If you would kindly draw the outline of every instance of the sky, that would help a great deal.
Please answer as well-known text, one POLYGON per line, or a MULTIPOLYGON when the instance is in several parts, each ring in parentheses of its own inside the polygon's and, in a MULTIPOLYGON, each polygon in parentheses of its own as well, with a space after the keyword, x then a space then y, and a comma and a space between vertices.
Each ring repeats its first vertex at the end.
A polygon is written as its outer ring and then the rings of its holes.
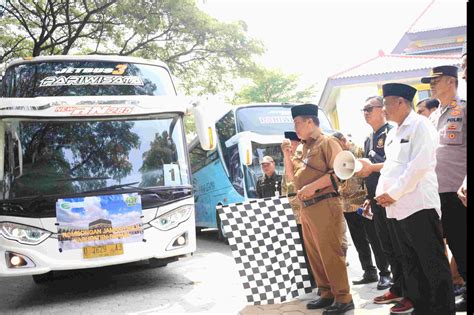
MULTIPOLYGON (((200 8, 215 18, 226 22, 242 20, 247 23, 249 36, 262 40, 266 48, 266 52, 255 60, 266 67, 282 69, 285 73, 297 73, 301 75, 301 86, 315 84, 320 93, 328 77, 376 56, 380 49, 389 54, 407 30, 426 7, 430 4, 431 0, 400 0, 396 1, 382 0, 373 1, 313 0, 199 0, 198 4, 200 8)), ((446 9, 446 17, 451 19, 458 14, 466 16, 465 12, 458 13, 460 6, 453 6, 446 9)), ((465 0, 449 0, 449 3, 465 3, 465 0)))

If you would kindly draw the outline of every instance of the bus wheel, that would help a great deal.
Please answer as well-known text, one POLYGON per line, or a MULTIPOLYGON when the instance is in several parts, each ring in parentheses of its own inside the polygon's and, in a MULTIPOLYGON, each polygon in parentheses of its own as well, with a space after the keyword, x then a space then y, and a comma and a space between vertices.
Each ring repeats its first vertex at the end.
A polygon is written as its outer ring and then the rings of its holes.
POLYGON ((216 210, 216 217, 218 232, 218 240, 223 241, 224 243, 228 245, 229 243, 227 238, 225 235, 222 223, 221 222, 219 215, 216 210))
POLYGON ((48 282, 53 280, 53 273, 51 272, 49 272, 44 274, 34 275, 32 276, 35 283, 36 284, 44 284, 48 282))

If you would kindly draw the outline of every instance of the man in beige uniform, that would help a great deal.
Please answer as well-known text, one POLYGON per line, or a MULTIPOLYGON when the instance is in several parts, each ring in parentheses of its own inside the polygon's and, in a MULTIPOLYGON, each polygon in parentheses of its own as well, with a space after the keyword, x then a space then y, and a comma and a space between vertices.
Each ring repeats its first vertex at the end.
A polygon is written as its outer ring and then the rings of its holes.
MULTIPOLYGON (((285 165, 289 163, 291 164, 291 173, 286 165, 285 170, 283 175, 281 187, 282 195, 287 197, 292 208, 295 219, 302 244, 304 257, 307 262, 309 262, 306 251, 303 237, 302 226, 300 220, 301 203, 295 194, 296 192, 294 184, 294 173, 298 171, 303 165, 303 163, 301 159, 303 146, 298 137, 294 131, 288 131, 283 133, 285 138, 281 146, 284 157, 284 161, 285 165), (294 196, 287 196, 291 194, 294 196)), ((308 266, 309 275, 312 287, 316 287, 316 285, 310 267, 308 266)))
POLYGON ((312 104, 297 105, 291 109, 296 132, 299 138, 303 140, 302 167, 294 173, 294 182, 298 198, 302 201, 301 220, 304 241, 313 274, 321 292, 321 298, 307 304, 307 309, 315 309, 326 308, 322 314, 342 314, 354 308, 348 280, 343 241, 343 236, 345 228, 345 220, 343 214, 342 200, 339 196, 336 177, 333 173, 333 163, 336 155, 343 150, 335 138, 321 134, 318 117, 318 107, 312 104))

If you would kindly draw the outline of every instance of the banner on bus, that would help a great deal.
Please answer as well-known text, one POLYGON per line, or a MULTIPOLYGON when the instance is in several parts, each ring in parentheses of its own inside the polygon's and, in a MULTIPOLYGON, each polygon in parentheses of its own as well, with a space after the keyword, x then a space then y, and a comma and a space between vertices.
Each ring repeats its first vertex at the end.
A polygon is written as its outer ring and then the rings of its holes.
POLYGON ((136 193, 122 194, 60 199, 56 202, 56 212, 58 227, 58 240, 60 250, 78 249, 90 246, 97 246, 135 242, 140 242, 143 240, 142 213, 141 197, 136 193))

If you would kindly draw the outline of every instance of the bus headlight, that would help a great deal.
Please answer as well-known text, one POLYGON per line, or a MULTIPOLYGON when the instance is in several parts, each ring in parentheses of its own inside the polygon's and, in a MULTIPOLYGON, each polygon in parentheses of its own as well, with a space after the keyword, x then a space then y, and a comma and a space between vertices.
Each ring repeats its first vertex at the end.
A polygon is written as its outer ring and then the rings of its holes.
POLYGON ((176 227, 181 223, 189 219, 194 209, 194 205, 185 205, 164 214, 156 218, 150 222, 151 225, 161 230, 166 231, 176 227))
POLYGON ((36 245, 42 242, 49 237, 51 233, 47 231, 33 227, 25 225, 9 222, 0 222, 0 234, 5 238, 11 240, 17 241, 20 243, 28 245, 36 245))

